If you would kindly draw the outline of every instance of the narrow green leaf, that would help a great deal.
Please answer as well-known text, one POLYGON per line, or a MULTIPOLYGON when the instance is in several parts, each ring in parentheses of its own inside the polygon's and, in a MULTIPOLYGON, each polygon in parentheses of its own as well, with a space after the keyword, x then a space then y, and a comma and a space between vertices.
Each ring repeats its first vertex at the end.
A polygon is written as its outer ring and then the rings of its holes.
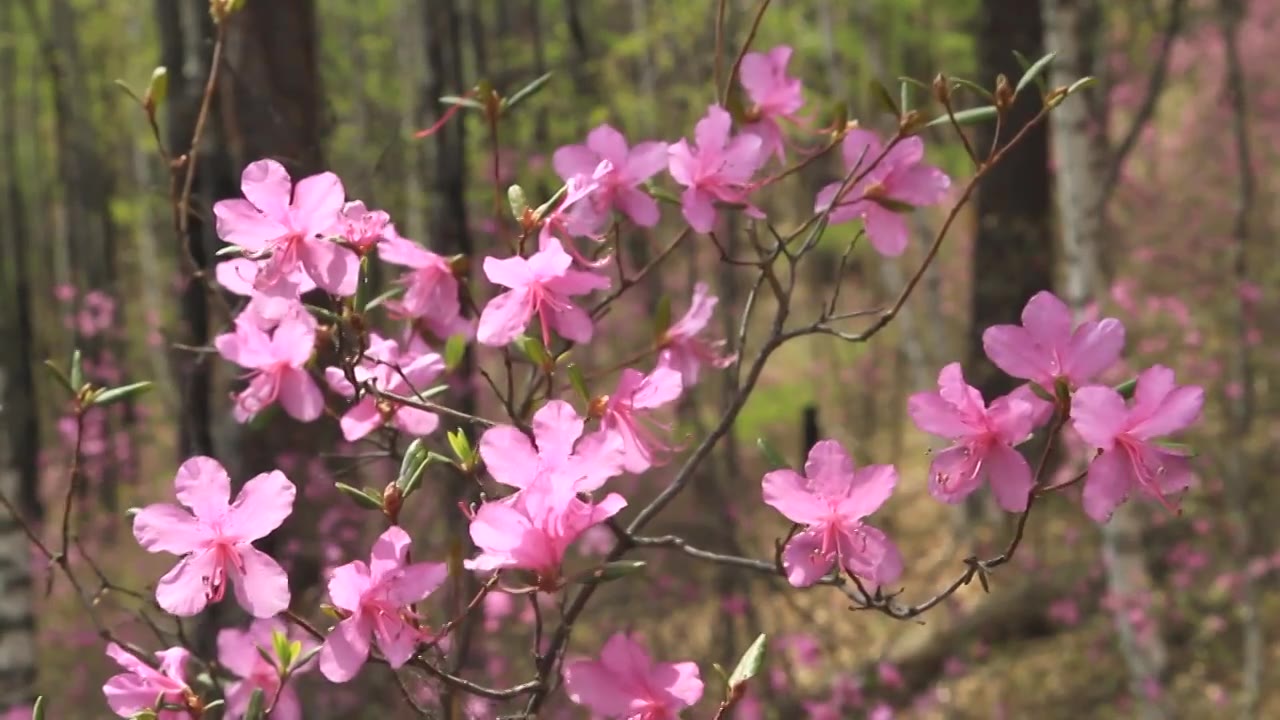
POLYGON ((398 286, 385 291, 372 299, 365 305, 365 312, 371 311, 404 292, 404 286, 398 286))
POLYGON ((670 191, 651 183, 647 183, 645 187, 649 195, 659 201, 674 205, 680 205, 681 201, 680 197, 670 191))
POLYGON ((548 72, 534 80, 503 101, 503 110, 508 111, 512 110, 520 103, 539 92, 549 81, 553 77, 553 72, 548 72))
POLYGON ((357 280, 357 286, 354 301, 354 306, 358 312, 364 313, 370 300, 369 295, 372 289, 372 285, 369 275, 369 256, 360 257, 359 269, 357 280))
POLYGON ((1070 95, 1079 92, 1093 86, 1097 83, 1097 78, 1091 76, 1087 76, 1076 81, 1069 86, 1066 91, 1066 95, 1070 95))
POLYGON ((45 720, 45 700, 44 696, 38 696, 35 701, 32 711, 32 720, 45 720))
POLYGON ((461 363, 464 357, 466 351, 467 343, 465 336, 461 335, 453 335, 446 342, 444 356, 447 371, 451 371, 457 368, 461 363))
POLYGON ((521 336, 514 341, 516 345, 527 358, 537 366, 541 368, 547 368, 552 367, 551 358, 547 350, 539 339, 528 336, 521 336))
POLYGON ((265 697, 262 688, 255 688, 250 698, 247 709, 243 717, 246 720, 264 720, 265 706, 265 697))
POLYGON ((1021 68, 1025 71, 1031 67, 1031 63, 1025 55, 1018 50, 1014 49, 1012 53, 1021 68))
POLYGON ((569 580, 573 583, 590 584, 616 580, 643 572, 646 567, 645 561, 613 561, 596 568, 590 569, 579 573, 569 580))
POLYGON ((210 715, 210 711, 219 709, 225 706, 225 700, 221 699, 218 699, 204 704, 203 706, 204 712, 206 716, 210 715))
POLYGON ((763 665, 767 646, 765 634, 760 634, 743 655, 729 678, 728 683, 731 690, 753 678, 759 673, 763 665))
POLYGON ((534 213, 535 219, 540 221, 560 202, 567 192, 567 185, 562 185, 553 196, 537 208, 534 213))
POLYGON ((1031 83, 1035 82, 1043 86, 1043 81, 1041 76, 1046 70, 1049 65, 1056 57, 1056 52, 1050 52, 1042 57, 1038 60, 1026 67, 1024 73, 1015 86, 1015 96, 1031 83))
POLYGON ((473 462, 475 455, 468 437, 463 428, 458 428, 447 433, 447 438, 451 448, 459 461, 465 465, 469 465, 473 462))
POLYGON ((964 78, 956 77, 948 77, 948 80, 957 88, 964 88, 973 91, 993 104, 995 101, 994 93, 990 90, 977 83, 964 78))
POLYGON ((897 116, 901 117, 901 111, 897 104, 883 83, 876 79, 870 81, 871 90, 886 108, 890 112, 897 116))
POLYGON ((1137 382, 1137 378, 1133 378, 1114 387, 1114 390, 1124 398, 1128 400, 1132 398, 1136 389, 1137 382))
POLYGON ((899 82, 913 85, 923 90, 927 93, 932 92, 932 88, 929 84, 912 77, 906 76, 900 76, 896 78, 899 82))
POLYGON ((658 302, 658 306, 655 312, 653 326, 655 340, 661 340, 671 325, 672 319, 672 306, 670 296, 664 294, 658 302))
POLYGON ((403 455, 398 477, 402 480, 412 473, 418 465, 425 461, 428 451, 425 441, 421 438, 415 438, 408 446, 403 455))
POLYGON ((69 368, 69 381, 73 391, 78 393, 84 384, 82 353, 77 347, 72 353, 69 368))
POLYGON ((586 383, 585 378, 580 368, 575 363, 570 363, 566 368, 566 372, 569 378, 570 383, 575 390, 584 402, 590 402, 591 398, 586 383))
POLYGON ((763 437, 757 438, 757 445, 767 461, 771 465, 770 469, 773 470, 789 468, 790 466, 780 453, 763 437))
POLYGON ((336 482, 335 486, 338 491, 348 497, 361 507, 365 509, 381 511, 382 507, 381 498, 370 495, 365 491, 346 484, 341 482, 336 482))
POLYGON ((442 96, 439 100, 442 104, 455 105, 471 108, 483 111, 484 107, 480 102, 470 98, 455 96, 442 96))
MULTIPOLYGON (((982 123, 997 117, 997 110, 993 105, 959 111, 954 114, 956 124, 962 127, 982 123)), ((924 128, 950 124, 951 119, 944 114, 924 124, 924 128)))
POLYGON ((237 245, 230 245, 230 244, 221 248, 215 252, 215 257, 233 256, 241 256, 244 252, 244 248, 237 245))
POLYGON ((141 381, 127 385, 103 390, 95 395, 89 404, 91 406, 105 406, 139 396, 151 390, 154 385, 151 381, 141 381))
POLYGON ((62 369, 57 366, 52 360, 46 359, 41 362, 54 376, 65 389, 74 395, 77 391, 72 385, 69 379, 62 369))
POLYGON ((1183 457, 1197 457, 1198 453, 1194 446, 1189 444, 1162 440, 1155 440, 1154 443, 1162 449, 1172 454, 1183 457))
POLYGON ((290 665, 291 660, 290 651, 290 644, 287 635, 279 630, 274 630, 272 636, 272 641, 275 657, 270 663, 278 668, 287 669, 290 665))
POLYGON ((900 99, 899 101, 901 109, 905 112, 911 109, 911 101, 910 90, 911 86, 909 83, 900 81, 900 99))
POLYGON ((322 319, 332 322, 337 322, 341 319, 335 313, 325 308, 309 304, 304 304, 305 308, 314 315, 322 319))
POLYGON ((137 94, 135 90, 125 81, 122 79, 117 78, 113 80, 113 84, 120 88, 136 102, 141 106, 145 108, 146 104, 145 100, 137 94))

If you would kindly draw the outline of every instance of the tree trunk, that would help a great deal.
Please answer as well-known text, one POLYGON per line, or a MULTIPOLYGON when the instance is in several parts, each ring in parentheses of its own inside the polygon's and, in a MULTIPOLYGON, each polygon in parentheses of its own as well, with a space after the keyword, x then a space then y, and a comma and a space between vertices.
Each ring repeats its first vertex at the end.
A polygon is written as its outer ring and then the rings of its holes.
MULTIPOLYGON (((35 621, 33 612, 30 567, 31 550, 20 520, 0 510, 0 712, 29 706, 34 699, 36 672, 35 621)), ((21 479, 6 430, 13 419, 5 405, 0 402, 0 494, 9 499, 17 497, 21 479)), ((5 368, 0 367, 0 399, 6 390, 5 368)))
MULTIPOLYGON (((1099 295, 1099 251, 1104 240, 1105 197, 1102 192, 1109 162, 1105 144, 1105 90, 1093 89, 1060 105, 1052 119, 1053 154, 1056 161, 1056 189, 1065 266, 1065 296, 1079 320, 1099 295)), ((1112 614, 1121 653, 1128 668, 1130 692, 1142 718, 1153 720, 1167 715, 1154 696, 1167 662, 1167 653, 1158 631, 1140 637, 1129 617, 1129 603, 1148 597, 1152 584, 1142 547, 1142 523, 1139 506, 1132 502, 1121 505, 1102 529, 1103 545, 1102 553, 1110 595, 1116 600, 1112 614)), ((1047 42, 1059 54, 1050 72, 1050 86, 1066 85, 1081 77, 1096 74, 1099 60, 1097 49, 1101 28, 1101 6, 1094 0, 1044 0, 1047 42)))

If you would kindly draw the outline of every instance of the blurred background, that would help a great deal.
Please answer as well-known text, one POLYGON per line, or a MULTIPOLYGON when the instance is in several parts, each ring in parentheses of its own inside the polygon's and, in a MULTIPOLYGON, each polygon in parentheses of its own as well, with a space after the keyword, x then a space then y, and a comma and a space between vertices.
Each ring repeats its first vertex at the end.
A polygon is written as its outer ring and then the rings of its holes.
MULTIPOLYGON (((1099 84, 1064 105, 982 184, 920 287, 893 325, 864 346, 818 336, 794 340, 771 358, 756 392, 686 495, 652 528, 718 551, 768 559, 788 525, 760 502, 761 436, 797 464, 815 437, 836 437, 862 462, 898 463, 903 481, 876 523, 900 542, 908 561, 904 600, 923 600, 960 573, 963 557, 1001 549, 1012 525, 983 492, 969 506, 941 506, 925 493, 930 440, 905 417, 906 395, 933 387, 940 366, 957 360, 989 399, 1014 387, 984 359, 979 336, 990 324, 1014 322, 1031 294, 1050 288, 1086 313, 1121 318, 1130 338, 1116 383, 1157 361, 1208 391, 1205 419, 1194 433, 1199 479, 1176 517, 1158 506, 1132 502, 1102 529, 1082 515, 1076 490, 1045 503, 1015 561, 914 623, 848 610, 848 598, 648 550, 649 572, 606 588, 576 628, 572 652, 593 655, 609 632, 633 628, 659 659, 696 659, 710 685, 699 718, 713 715, 715 662, 729 667, 758 632, 770 634, 768 670, 736 712, 740 718, 1280 717, 1277 513, 1277 395, 1268 390, 1280 367, 1274 194, 1280 152, 1280 78, 1274 70, 1280 3, 1273 0, 790 0, 769 6, 752 47, 794 46, 791 73, 803 79, 809 128, 792 133, 792 160, 823 142, 817 131, 840 102, 865 126, 890 132, 896 123, 871 86, 878 79, 896 96, 901 74, 929 82, 939 71, 992 87, 998 73, 1021 77, 1016 56, 1058 51, 1050 86, 1093 75, 1099 84)), ((493 189, 518 181, 536 205, 558 188, 549 155, 607 121, 635 140, 686 137, 714 98, 716 12, 725 7, 725 63, 731 62, 756 17, 756 2, 700 0, 250 0, 228 26, 219 82, 199 149, 189 228, 176 230, 173 187, 196 124, 215 37, 206 0, 4 0, 0 15, 0 489, 44 538, 57 537, 76 427, 64 393, 42 363, 82 350, 86 378, 106 384, 154 380, 153 393, 85 417, 72 564, 111 630, 153 650, 181 641, 209 653, 218 628, 244 624, 228 607, 177 626, 148 603, 155 581, 173 559, 143 554, 129 533, 125 509, 170 499, 175 467, 190 454, 216 455, 237 480, 279 466, 301 487, 298 510, 268 546, 289 567, 296 609, 319 623, 325 570, 364 555, 381 522, 336 493, 333 482, 382 488, 398 467, 393 459, 341 444, 335 423, 235 425, 228 395, 238 371, 206 350, 229 316, 191 277, 213 263, 212 203, 238 194, 240 169, 260 157, 278 158, 296 177, 333 169, 353 197, 390 212, 401 233, 446 254, 504 254, 511 219, 493 189), (426 140, 411 137, 447 110, 436 98, 465 93, 483 79, 508 94, 549 71, 553 79, 492 135, 476 115, 463 112, 426 140), (141 94, 156 65, 168 67, 168 92, 153 127, 120 82, 141 94)), ((55 718, 104 717, 101 683, 116 670, 72 588, 31 550, 21 524, 0 517, 0 711, 50 694, 55 718)), ((798 316, 812 315, 837 285, 848 308, 873 307, 895 298, 974 169, 955 133, 929 131, 929 158, 955 178, 944 209, 913 214, 914 247, 894 261, 860 247, 843 266, 838 260, 857 225, 834 227, 809 262, 798 316)), ((720 335, 733 334, 753 276, 695 237, 604 320, 611 342, 592 346, 579 364, 608 369, 648 339, 646 321, 663 296, 683 313, 695 278, 710 282, 721 299, 720 335)), ((444 716, 494 718, 507 707, 456 703, 425 678, 372 667, 347 686, 301 676, 308 717, 403 717, 401 692, 445 705, 444 716)), ((527 598, 493 594, 473 628, 462 672, 496 687, 529 679, 527 598)), ((405 511, 424 558, 464 551, 465 523, 455 506, 471 490, 441 475, 405 511)), ((835 152, 770 190, 762 200, 776 227, 794 227, 810 216, 816 190, 843 174, 835 152)), ((728 385, 713 373, 680 403, 677 429, 697 442, 720 417, 728 385)), ((638 268, 684 226, 667 204, 660 227, 625 234, 624 263, 638 268)), ((666 467, 619 483, 628 498, 650 497, 671 475, 666 467)), ((613 541, 606 530, 580 540, 569 564, 587 568, 613 541)), ((1028 90, 1011 116, 1019 127, 1039 105, 1028 90)), ((1078 472, 1081 448, 1056 459, 1061 477, 1078 472)), ((991 125, 970 130, 975 147, 991 146, 991 125)), ((974 95, 957 94, 959 108, 986 103, 974 95)), ((459 398, 484 410, 484 393, 459 398)), ((917 89, 912 103, 939 112, 917 89)))

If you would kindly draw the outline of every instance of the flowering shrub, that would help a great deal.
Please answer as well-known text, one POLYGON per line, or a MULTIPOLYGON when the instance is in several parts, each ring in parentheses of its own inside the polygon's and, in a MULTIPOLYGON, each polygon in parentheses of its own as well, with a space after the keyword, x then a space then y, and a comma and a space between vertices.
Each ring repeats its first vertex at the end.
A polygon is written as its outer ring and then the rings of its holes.
MULTIPOLYGON (((564 190, 533 209, 518 186, 509 192, 515 225, 508 250, 481 259, 443 257, 400 235, 387 212, 368 210, 332 172, 294 179, 272 159, 257 160, 243 170, 240 197, 213 206, 223 256, 214 274, 219 284, 248 300, 213 347, 223 360, 247 370, 230 412, 246 424, 277 403, 299 423, 336 423, 346 441, 380 442, 402 460, 400 477, 381 493, 339 488, 391 521, 367 556, 338 566, 329 575, 326 623, 307 620, 279 563, 254 545, 281 525, 294 509, 295 485, 278 470, 249 479, 233 498, 231 478, 215 459, 193 456, 173 479, 178 505, 151 504, 133 515, 133 533, 144 549, 182 557, 156 584, 155 601, 167 613, 188 618, 225 599, 227 588, 255 621, 247 630, 223 629, 216 659, 173 646, 157 655, 111 643, 106 652, 127 670, 104 687, 110 709, 122 717, 198 718, 220 706, 225 717, 301 717, 292 679, 316 666, 331 683, 349 682, 369 664, 417 668, 444 688, 484 703, 521 705, 530 717, 557 691, 602 717, 654 720, 676 717, 706 695, 716 697, 718 718, 746 699, 762 663, 762 638, 713 692, 693 661, 655 662, 623 625, 593 658, 571 659, 574 621, 588 610, 596 587, 644 571, 637 550, 674 548, 691 558, 782 577, 793 587, 837 587, 858 606, 901 619, 924 614, 973 578, 1012 559, 1035 501, 1084 480, 1084 513, 1100 523, 1134 493, 1173 508, 1192 478, 1187 450, 1159 440, 1197 422, 1204 399, 1200 388, 1176 385, 1172 371, 1156 365, 1118 389, 1095 383, 1122 355, 1125 327, 1114 318, 1078 323, 1062 300, 1043 292, 1028 303, 1021 326, 993 326, 982 337, 991 362, 1026 385, 989 403, 965 381, 958 362, 941 368, 936 389, 910 397, 908 413, 921 430, 950 442, 934 456, 927 481, 881 463, 856 467, 843 441, 825 438, 812 447, 801 472, 780 459, 760 481, 761 499, 790 522, 772 559, 726 556, 695 548, 678 536, 645 536, 643 531, 694 479, 694 471, 729 430, 772 353, 791 339, 815 335, 864 343, 892 321, 935 256, 960 206, 953 207, 923 262, 891 307, 877 313, 841 310, 834 296, 814 320, 792 317, 798 266, 809 260, 827 227, 856 220, 875 251, 896 258, 908 248, 907 214, 942 202, 953 180, 925 161, 924 128, 962 126, 958 116, 901 108, 897 131, 884 138, 839 116, 826 128, 811 127, 797 115, 805 103, 800 80, 789 75, 790 47, 739 54, 734 87, 708 108, 689 138, 635 143, 607 123, 552 156, 564 190), (718 299, 699 281, 685 316, 658 328, 651 345, 621 368, 580 368, 569 352, 577 346, 611 342, 604 310, 682 243, 719 243, 732 213, 764 226, 767 188, 839 147, 846 174, 817 193, 813 215, 786 232, 751 233, 753 258, 723 257, 753 270, 759 279, 739 321, 737 338, 708 339, 718 299), (934 498, 953 504, 989 485, 999 507, 1018 515, 1018 532, 1004 554, 971 562, 951 588, 918 605, 902 603, 896 583, 911 560, 870 517, 905 483, 925 483, 934 498), (463 676, 447 662, 453 630, 476 607, 511 615, 511 595, 531 598, 534 666, 529 681, 500 688, 463 676), (492 488, 478 504, 462 506, 475 551, 450 563, 448 547, 411 548, 414 528, 397 522, 406 502, 431 502, 447 509, 457 500, 424 491, 424 473, 434 464, 492 488), (660 416, 707 372, 730 371, 735 391, 712 431, 685 444, 660 416), (661 201, 677 204, 686 227, 652 263, 628 276, 619 255, 617 226, 657 227, 662 215, 661 201), (1066 431, 1076 433, 1090 451, 1086 473, 1051 484, 1045 457, 1066 431), (643 505, 617 491, 617 479, 682 459, 668 484, 643 505), (473 572, 481 589, 459 616, 441 624, 433 590, 473 572), (590 530, 613 538, 605 558, 586 573, 565 572, 566 551, 590 530), (507 376, 483 385, 454 372, 464 351, 501 359, 507 376), (493 418, 450 406, 449 395, 487 386, 506 417, 493 418), (377 259, 402 272, 388 296, 368 298, 370 267, 377 259), (745 353, 757 296, 773 300, 768 332, 745 353), (562 608, 557 626, 545 629, 541 604, 549 597, 562 608), (1017 448, 1037 436, 1045 454, 1033 465, 1017 448), (822 140, 800 145, 801 160, 785 166, 794 137, 822 140), (841 328, 859 316, 872 319, 860 332, 841 328), (606 396, 594 382, 620 371, 606 396)), ((969 189, 1073 90, 1045 90, 1042 110, 1027 126, 1010 129, 968 182, 969 189)), ((79 414, 130 390, 71 384, 79 414)), ((1004 122, 1013 91, 1006 81, 992 94, 995 104, 963 120, 1004 122)), ((530 93, 520 92, 496 105, 466 106, 495 124, 530 93)))

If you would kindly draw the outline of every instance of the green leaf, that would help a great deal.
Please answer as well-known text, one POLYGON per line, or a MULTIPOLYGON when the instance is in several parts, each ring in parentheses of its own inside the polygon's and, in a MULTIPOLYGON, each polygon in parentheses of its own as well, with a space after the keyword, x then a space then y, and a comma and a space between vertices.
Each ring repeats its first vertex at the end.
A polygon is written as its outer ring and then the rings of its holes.
POLYGON ((542 342, 538 339, 528 336, 521 336, 514 341, 516 345, 527 358, 537 366, 541 368, 549 368, 553 366, 551 358, 542 342))
POLYGON ((272 636, 272 641, 275 657, 272 661, 272 665, 283 670, 289 668, 292 661, 292 656, 290 650, 290 643, 286 634, 278 630, 274 630, 272 636))
POLYGON ((314 315, 322 319, 332 322, 338 322, 340 319, 338 315, 328 309, 313 305, 304 303, 305 308, 314 315))
POLYGON ((244 251, 244 247, 229 244, 221 248, 215 252, 215 257, 221 257, 234 255, 239 256, 243 255, 244 251))
POLYGON ((1027 384, 1033 394, 1034 394, 1041 399, 1050 402, 1055 402, 1054 396, 1047 390, 1037 383, 1032 382, 1027 384))
POLYGON ((442 96, 439 100, 442 104, 454 105, 471 108, 479 110, 484 110, 483 104, 471 98, 455 96, 442 96))
POLYGON ((447 433, 447 439, 457 459, 464 465, 469 465, 473 463, 475 458, 475 453, 464 429, 461 427, 447 433))
POLYGON ((154 710, 148 709, 144 709, 131 716, 130 720, 157 720, 158 716, 154 710))
MULTIPOLYGON (((997 110, 993 105, 963 110, 954 113, 955 123, 962 127, 982 123, 997 117, 997 110)), ((944 114, 926 123, 922 127, 926 128, 950 124, 951 120, 948 115, 944 114)))
POLYGON ((80 350, 77 348, 73 350, 69 367, 69 381, 74 393, 78 393, 83 386, 84 382, 82 355, 80 350))
POLYGON ((338 491, 353 500, 356 504, 365 509, 381 511, 382 507, 381 497, 359 489, 341 482, 336 482, 335 486, 338 491))
POLYGON ((567 185, 562 185, 553 196, 537 208, 534 213, 535 219, 541 221, 551 210, 564 197, 567 192, 567 185))
POLYGON ((994 92, 974 82, 964 78, 956 77, 949 77, 948 80, 956 86, 954 87, 968 89, 978 94, 993 104, 995 100, 994 92))
POLYGON ((1056 57, 1057 52, 1050 52, 1035 62, 1026 67, 1024 73, 1015 86, 1015 96, 1023 90, 1028 85, 1033 82, 1039 83, 1043 89, 1043 80, 1041 76, 1056 57))
POLYGON ((62 387, 74 395, 78 391, 72 385, 69 379, 62 369, 57 366, 52 360, 46 359, 41 362, 54 376, 62 387))
POLYGON ((265 706, 265 697, 262 688, 255 688, 250 698, 247 709, 243 717, 246 720, 264 720, 265 706))
POLYGON ((168 86, 168 74, 166 66, 158 66, 153 70, 144 98, 144 104, 150 109, 154 109, 163 103, 167 96, 168 86))
POLYGON ((154 385, 151 381, 142 381, 127 385, 103 390, 97 393, 90 402, 89 406, 105 406, 141 395, 151 390, 154 385))
POLYGON ((653 327, 655 339, 660 340, 671 326, 672 318, 672 309, 671 300, 668 295, 663 295, 659 300, 657 310, 655 311, 653 327))
POLYGON ((369 260, 368 256, 360 257, 359 270, 357 280, 357 286, 354 301, 354 306, 359 313, 365 312, 367 305, 370 299, 368 296, 372 289, 372 285, 369 275, 369 260))
POLYGON ((675 205, 681 205, 681 200, 679 196, 666 189, 650 183, 646 184, 646 190, 650 196, 662 202, 675 205))
POLYGON ((1189 458, 1198 456, 1196 449, 1191 444, 1160 440, 1153 441, 1156 445, 1172 454, 1189 458))
POLYGON ((612 581, 643 572, 646 567, 645 561, 617 561, 606 563, 602 566, 584 571, 570 579, 571 583, 589 584, 612 581))
POLYGON ((511 184, 507 190, 507 196, 511 212, 514 219, 518 222, 520 222, 528 209, 527 199, 522 187, 517 184, 511 184))
POLYGON ((38 696, 35 701, 32 711, 32 720, 45 720, 45 700, 44 696, 38 696))
POLYGON ((575 363, 570 363, 566 368, 566 372, 569 378, 570 383, 575 390, 584 401, 589 403, 591 399, 586 383, 585 378, 580 368, 575 363))
POLYGON ((447 370, 451 371, 457 368, 461 363, 464 358, 467 346, 467 341, 465 336, 461 335, 453 335, 446 342, 444 356, 445 364, 447 370))
POLYGON ((728 680, 728 685, 731 690, 748 681, 759 673, 763 665, 767 646, 765 634, 760 634, 743 655, 728 680))
POLYGON ((221 699, 218 699, 204 704, 203 709, 206 716, 213 710, 222 708, 226 705, 225 700, 221 699))
POLYGON ((904 112, 909 110, 911 106, 910 87, 911 87, 909 83, 900 81, 900 107, 904 112))
POLYGON ((1131 399, 1133 396, 1136 389, 1137 382, 1137 378, 1133 378, 1114 387, 1113 389, 1125 399, 1131 399))
POLYGON ((886 108, 890 112, 897 116, 901 116, 901 111, 897 104, 883 83, 876 79, 871 79, 870 86, 872 91, 886 108))
POLYGON ((404 292, 404 286, 394 287, 378 295, 367 303, 364 308, 365 312, 371 311, 376 308, 384 304, 389 300, 399 295, 404 292))
POLYGON ((1066 91, 1066 95, 1070 95, 1082 91, 1097 84, 1097 78, 1091 76, 1087 76, 1076 81, 1069 86, 1066 91))
POLYGON ((404 481, 408 475, 412 474, 421 463, 425 461, 428 453, 428 449, 425 442, 422 438, 415 438, 408 446, 403 455, 398 477, 400 481, 404 481))
POLYGON ((292 640, 287 647, 289 661, 283 666, 286 670, 290 669, 295 665, 302 652, 302 644, 300 640, 292 640))
POLYGON ((548 72, 534 80, 508 98, 504 99, 502 106, 503 111, 509 111, 515 108, 520 103, 539 92, 549 81, 553 77, 553 72, 548 72))
POLYGON ((780 453, 763 437, 757 438, 757 445, 760 450, 769 464, 771 470, 783 469, 791 467, 780 453))

